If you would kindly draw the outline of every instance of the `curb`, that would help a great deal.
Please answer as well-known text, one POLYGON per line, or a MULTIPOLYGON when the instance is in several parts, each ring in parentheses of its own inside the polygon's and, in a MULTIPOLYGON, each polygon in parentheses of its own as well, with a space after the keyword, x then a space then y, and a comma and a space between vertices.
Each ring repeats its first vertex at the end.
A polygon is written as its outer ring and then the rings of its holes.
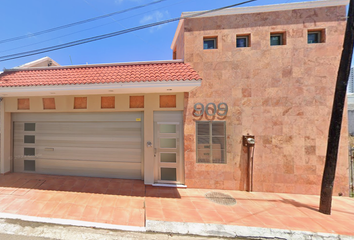
POLYGON ((104 223, 90 222, 77 220, 63 219, 52 218, 36 217, 23 215, 4 213, 0 213, 0 219, 9 219, 27 221, 31 222, 46 223, 64 225, 83 227, 89 227, 101 229, 118 230, 124 231, 139 232, 146 232, 146 228, 144 227, 129 226, 121 225, 108 224, 104 223))
POLYGON ((212 224, 199 223, 173 222, 146 220, 146 231, 165 233, 185 234, 214 237, 224 237, 233 238, 237 237, 252 238, 261 238, 292 240, 353 240, 354 236, 349 236, 336 234, 320 233, 305 231, 297 231, 281 229, 264 228, 256 227, 236 226, 232 225, 212 224))

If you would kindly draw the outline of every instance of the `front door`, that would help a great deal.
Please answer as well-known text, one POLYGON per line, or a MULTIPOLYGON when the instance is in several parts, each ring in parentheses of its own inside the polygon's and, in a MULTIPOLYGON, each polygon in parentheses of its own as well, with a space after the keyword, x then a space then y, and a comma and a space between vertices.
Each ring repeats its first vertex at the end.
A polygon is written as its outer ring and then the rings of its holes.
POLYGON ((155 169, 155 182, 159 183, 174 184, 183 184, 183 162, 182 151, 183 147, 182 134, 182 118, 180 112, 160 112, 155 114, 155 120, 165 120, 163 121, 154 121, 155 144, 154 153, 156 166, 155 169), (177 116, 171 118, 171 114, 177 116))

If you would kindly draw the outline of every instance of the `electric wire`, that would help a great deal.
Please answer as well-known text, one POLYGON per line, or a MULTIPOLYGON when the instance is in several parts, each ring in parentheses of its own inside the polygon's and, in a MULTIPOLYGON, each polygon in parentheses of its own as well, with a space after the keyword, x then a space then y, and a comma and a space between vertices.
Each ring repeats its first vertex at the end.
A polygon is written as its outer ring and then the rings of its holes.
POLYGON ((24 35, 16 37, 8 38, 9 39, 0 40, 0 44, 19 40, 24 39, 30 37, 36 36, 55 31, 67 28, 86 23, 94 21, 105 18, 110 17, 114 15, 120 14, 134 10, 146 7, 155 4, 168 0, 157 0, 152 2, 137 6, 119 11, 95 17, 68 24, 48 29, 29 34, 24 35))
POLYGON ((70 42, 49 47, 45 48, 38 49, 4 56, 0 56, 0 62, 21 58, 47 52, 58 50, 87 43, 104 39, 124 34, 140 30, 173 22, 180 20, 199 16, 214 12, 233 7, 238 6, 252 2, 256 1, 258 0, 249 0, 243 2, 223 7, 197 13, 182 17, 174 18, 166 20, 160 21, 154 23, 142 25, 135 27, 122 30, 110 33, 83 39, 70 42))
MULTIPOLYGON (((54 40, 64 37, 72 35, 94 29, 102 27, 108 25, 116 23, 114 22, 110 22, 108 23, 102 24, 94 27, 88 28, 78 31, 77 31, 67 34, 52 38, 38 42, 17 47, 1 51, 0 52, 1 53, 8 52, 14 50, 36 45, 54 40)), ((165 6, 164 6, 147 11, 137 14, 133 15, 123 18, 121 18, 115 21, 120 21, 132 18, 155 11, 172 6, 173 6, 189 0, 183 0, 176 3, 165 6)))

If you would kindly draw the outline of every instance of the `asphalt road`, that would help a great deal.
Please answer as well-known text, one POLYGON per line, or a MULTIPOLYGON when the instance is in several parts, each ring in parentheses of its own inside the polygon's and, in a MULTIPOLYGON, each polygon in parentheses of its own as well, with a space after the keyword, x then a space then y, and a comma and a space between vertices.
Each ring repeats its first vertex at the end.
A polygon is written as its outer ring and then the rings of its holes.
POLYGON ((28 236, 18 235, 6 234, 0 233, 0 239, 3 240, 54 240, 54 239, 38 237, 28 236))
MULTIPOLYGON (((0 240, 136 240, 134 239, 141 240, 211 240, 230 239, 228 238, 206 237, 186 235, 180 235, 160 233, 144 232, 131 232, 112 230, 91 228, 60 225, 25 221, 13 219, 0 219, 0 240)), ((246 239, 244 238, 233 238, 234 240, 239 239, 246 239)), ((249 237, 247 240, 251 240, 249 237)))

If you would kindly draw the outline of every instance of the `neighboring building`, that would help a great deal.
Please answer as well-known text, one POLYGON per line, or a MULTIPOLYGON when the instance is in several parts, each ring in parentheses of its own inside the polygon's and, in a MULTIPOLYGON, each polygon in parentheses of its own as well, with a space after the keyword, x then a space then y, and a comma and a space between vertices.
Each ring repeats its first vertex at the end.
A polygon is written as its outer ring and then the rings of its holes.
MULTIPOLYGON (((172 43, 173 55, 178 60, 154 62, 21 68, 6 70, 0 76, 1 118, 1 172, 31 172, 53 174, 143 179, 146 184, 174 184, 202 188, 248 190, 249 177, 253 175, 253 191, 318 194, 325 160, 328 129, 336 77, 345 29, 347 0, 328 0, 322 1, 229 9, 198 17, 181 20, 172 43), (248 134, 255 136, 254 157, 253 172, 248 169, 248 148, 243 146, 243 136, 248 134)), ((343 125, 334 193, 348 194, 348 158, 347 117, 345 113, 343 125)), ((182 13, 187 17, 194 13, 182 13)))
POLYGON ((60 66, 60 64, 59 64, 52 59, 48 57, 43 57, 43 58, 30 62, 14 68, 15 69, 36 68, 34 67, 51 67, 60 66))
POLYGON ((354 136, 354 94, 352 93, 347 93, 347 99, 348 117, 348 131, 351 136, 354 136))
POLYGON ((348 81, 347 92, 350 93, 354 93, 354 69, 352 66, 350 72, 350 73, 348 81))

